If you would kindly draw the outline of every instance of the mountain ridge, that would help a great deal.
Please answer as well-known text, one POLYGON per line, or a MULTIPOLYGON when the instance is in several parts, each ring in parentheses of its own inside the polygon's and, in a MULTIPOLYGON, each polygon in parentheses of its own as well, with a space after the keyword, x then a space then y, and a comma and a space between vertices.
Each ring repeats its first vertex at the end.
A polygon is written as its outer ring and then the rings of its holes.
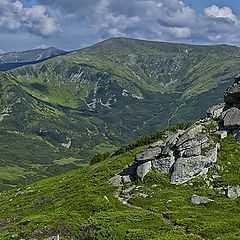
POLYGON ((239 49, 233 51, 232 47, 224 46, 219 50, 197 46, 192 50, 186 51, 186 45, 179 51, 178 45, 155 43, 154 44, 137 40, 120 39, 114 45, 105 42, 112 51, 104 51, 101 46, 97 48, 77 51, 32 65, 28 65, 0 74, 2 95, 0 113, 1 124, 0 129, 6 135, 2 140, 4 144, 1 149, 2 155, 1 170, 9 173, 2 180, 2 185, 29 181, 62 172, 64 168, 71 169, 86 163, 95 154, 113 151, 118 146, 181 121, 189 121, 205 115, 205 108, 220 101, 225 90, 231 80, 239 71, 239 49), (8 134, 14 139, 23 138, 23 143, 30 145, 32 141, 37 141, 40 149, 36 152, 40 156, 33 159, 26 157, 27 146, 22 146, 26 151, 19 155, 17 151, 12 150, 11 142, 5 145, 8 134), (41 156, 46 151, 48 157, 44 162, 41 156), (24 164, 20 165, 20 161, 12 160, 20 158, 24 164), (70 148, 63 147, 71 141, 70 148), (6 168, 7 164, 11 166, 11 171, 6 168), (21 173, 24 165, 25 174, 21 173), (17 174, 11 173, 17 170, 17 174))

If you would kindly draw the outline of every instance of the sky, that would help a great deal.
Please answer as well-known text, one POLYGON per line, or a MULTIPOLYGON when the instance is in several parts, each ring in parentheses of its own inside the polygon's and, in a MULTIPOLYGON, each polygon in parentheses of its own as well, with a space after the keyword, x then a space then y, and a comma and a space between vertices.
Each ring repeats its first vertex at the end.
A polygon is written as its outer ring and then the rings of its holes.
POLYGON ((125 37, 157 41, 182 42, 193 44, 216 44, 223 43, 240 46, 240 0, 0 0, 0 53, 14 51, 21 51, 29 49, 42 48, 46 48, 51 46, 66 50, 70 50, 79 49, 85 47, 112 37, 125 37))

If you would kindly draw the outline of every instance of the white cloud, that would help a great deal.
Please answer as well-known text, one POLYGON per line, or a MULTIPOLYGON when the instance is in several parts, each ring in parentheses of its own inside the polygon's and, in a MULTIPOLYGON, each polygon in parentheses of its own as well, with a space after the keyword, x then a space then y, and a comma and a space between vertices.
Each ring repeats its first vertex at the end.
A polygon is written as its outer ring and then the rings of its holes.
POLYGON ((215 5, 211 5, 213 6, 204 9, 204 12, 206 16, 214 18, 223 18, 231 20, 235 22, 237 21, 237 19, 236 14, 235 16, 231 8, 227 7, 223 7, 221 8, 215 5))
POLYGON ((47 10, 46 6, 40 5, 34 5, 28 8, 24 7, 23 3, 19 1, 7 0, 0 0, 0 28, 11 31, 15 31, 15 32, 20 30, 45 37, 48 37, 57 33, 61 30, 58 24, 58 17, 54 15, 54 13, 47 10))

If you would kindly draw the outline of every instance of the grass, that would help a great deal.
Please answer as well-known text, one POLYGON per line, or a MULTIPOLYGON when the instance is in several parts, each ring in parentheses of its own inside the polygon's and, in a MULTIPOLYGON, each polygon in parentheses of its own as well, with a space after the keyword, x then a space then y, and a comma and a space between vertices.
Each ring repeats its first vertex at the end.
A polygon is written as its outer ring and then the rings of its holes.
MULTIPOLYGON (((30 239, 34 238, 41 239, 58 234, 64 239, 79 239, 86 237, 99 240, 112 239, 164 239, 168 240, 175 239, 192 240, 209 239, 214 240, 239 239, 240 233, 240 199, 233 200, 227 199, 219 188, 210 189, 202 178, 198 178, 180 186, 170 185, 169 174, 162 174, 152 171, 147 175, 143 182, 135 182, 138 188, 133 191, 133 195, 129 202, 133 207, 131 208, 119 202, 114 196, 118 188, 110 186, 106 181, 120 171, 131 162, 136 155, 146 147, 144 145, 133 148, 129 148, 124 154, 116 155, 101 162, 54 177, 33 183, 6 190, 0 193, 0 239, 9 239, 13 234, 17 234, 17 238, 23 238, 30 239), (211 198, 213 202, 197 206, 192 204, 190 200, 194 194, 211 198), (147 197, 142 197, 143 192, 147 197), (88 235, 89 230, 92 234, 88 235)), ((221 167, 219 182, 212 182, 215 187, 226 184, 239 184, 240 180, 238 175, 239 165, 239 145, 231 135, 221 142, 221 149, 217 162, 221 167), (231 160, 231 167, 227 162, 231 160)), ((213 167, 209 173, 209 178, 216 174, 217 168, 213 167)), ((65 159, 64 162, 70 160, 74 159, 65 159)), ((123 188, 129 188, 128 184, 123 188)))

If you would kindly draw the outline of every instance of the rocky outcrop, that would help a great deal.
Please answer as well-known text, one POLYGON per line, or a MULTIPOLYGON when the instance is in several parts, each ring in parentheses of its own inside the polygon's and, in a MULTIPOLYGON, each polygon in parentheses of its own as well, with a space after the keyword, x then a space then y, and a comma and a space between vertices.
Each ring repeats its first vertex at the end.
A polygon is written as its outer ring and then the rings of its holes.
POLYGON ((131 181, 139 180, 143 181, 146 175, 153 169, 160 173, 171 173, 171 183, 176 185, 184 183, 199 175, 206 174, 208 170, 217 159, 217 144, 212 141, 210 135, 207 131, 208 126, 212 124, 211 119, 205 119, 200 121, 199 121, 183 130, 178 130, 176 133, 172 132, 166 132, 166 142, 160 141, 156 143, 136 156, 134 162, 123 170, 123 172, 115 176, 109 180, 109 183, 115 186, 131 181))
POLYGON ((213 200, 206 197, 199 196, 195 195, 193 195, 191 199, 192 204, 196 205, 205 204, 206 204, 213 201, 213 200))

